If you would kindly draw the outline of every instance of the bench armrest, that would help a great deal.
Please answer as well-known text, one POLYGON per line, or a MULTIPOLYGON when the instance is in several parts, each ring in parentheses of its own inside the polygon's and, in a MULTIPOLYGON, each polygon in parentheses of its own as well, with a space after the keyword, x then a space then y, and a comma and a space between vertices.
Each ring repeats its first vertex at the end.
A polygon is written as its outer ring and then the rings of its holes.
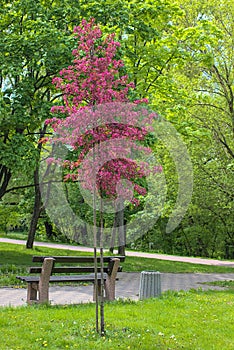
POLYGON ((45 258, 43 262, 42 269, 40 276, 39 284, 38 286, 39 298, 40 302, 43 302, 48 301, 49 282, 50 278, 54 263, 54 259, 50 257, 49 258, 45 258))
POLYGON ((111 267, 110 273, 108 273, 107 278, 105 283, 105 287, 106 299, 109 300, 114 300, 115 298, 115 283, 117 275, 118 269, 119 269, 120 259, 116 258, 113 258, 111 262, 110 261, 111 267))

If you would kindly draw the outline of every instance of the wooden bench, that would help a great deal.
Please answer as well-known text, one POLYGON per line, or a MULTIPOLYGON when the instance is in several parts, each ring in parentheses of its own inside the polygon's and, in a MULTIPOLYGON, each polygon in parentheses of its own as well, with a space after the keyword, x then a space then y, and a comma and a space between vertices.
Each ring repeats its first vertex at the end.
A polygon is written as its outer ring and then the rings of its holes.
MULTIPOLYGON (((49 283, 69 283, 92 282, 94 286, 93 293, 94 301, 97 293, 99 298, 101 294, 101 278, 100 257, 97 258, 98 264, 97 278, 98 284, 96 287, 95 280, 94 257, 90 256, 33 256, 32 261, 36 263, 42 263, 42 265, 30 267, 29 272, 30 276, 17 276, 18 279, 27 283, 28 284, 27 295, 27 304, 40 303, 49 303, 49 283), (77 264, 77 266, 72 266, 72 264, 77 264)), ((117 272, 121 272, 122 268, 119 264, 125 260, 125 256, 118 256, 116 257, 108 256, 103 257, 104 263, 104 269, 103 273, 104 281, 104 299, 109 300, 115 300, 115 282, 117 278, 117 272)))

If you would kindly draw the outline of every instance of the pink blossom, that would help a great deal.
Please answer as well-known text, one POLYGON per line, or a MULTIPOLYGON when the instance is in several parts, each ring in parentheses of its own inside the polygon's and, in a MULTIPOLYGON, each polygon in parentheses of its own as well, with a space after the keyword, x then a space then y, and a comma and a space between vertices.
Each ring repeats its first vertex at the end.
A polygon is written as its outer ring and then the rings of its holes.
MULTIPOLYGON (((97 178, 97 185, 102 194, 111 197, 116 198, 121 194, 123 198, 128 199, 135 205, 139 205, 139 200, 132 196, 132 189, 116 186, 124 179, 132 183, 135 194, 146 195, 148 190, 136 184, 136 180, 147 176, 151 170, 146 162, 138 163, 130 158, 133 149, 143 152, 147 154, 151 152, 150 148, 140 145, 149 131, 155 114, 150 112, 145 108, 139 109, 139 105, 148 103, 148 99, 144 98, 130 103, 128 97, 129 89, 134 88, 134 84, 128 81, 128 75, 120 76, 119 68, 124 66, 123 61, 116 58, 116 52, 121 43, 114 41, 115 33, 109 34, 103 41, 101 31, 92 18, 89 22, 83 19, 80 25, 74 28, 74 32, 77 39, 77 46, 72 52, 74 59, 70 66, 60 71, 60 76, 53 79, 53 85, 63 93, 63 105, 51 107, 51 112, 57 114, 64 113, 64 118, 52 118, 46 121, 56 133, 52 140, 53 144, 61 142, 71 146, 79 152, 76 161, 63 160, 63 165, 69 173, 64 176, 64 181, 77 181, 81 175, 86 181, 81 184, 92 192, 93 186, 93 169, 98 169, 97 178), (121 144, 111 147, 108 151, 109 160, 100 166, 100 162, 97 158, 91 167, 85 156, 98 145, 109 140, 117 140, 121 139, 121 144), (132 140, 136 141, 130 148, 124 140, 132 140)), ((100 159, 105 159, 107 151, 99 150, 100 159)))

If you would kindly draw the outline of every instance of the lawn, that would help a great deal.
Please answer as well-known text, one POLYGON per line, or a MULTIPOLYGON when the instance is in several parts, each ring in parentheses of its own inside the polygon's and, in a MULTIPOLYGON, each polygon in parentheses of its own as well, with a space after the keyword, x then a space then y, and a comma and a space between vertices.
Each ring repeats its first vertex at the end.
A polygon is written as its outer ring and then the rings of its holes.
POLYGON ((234 292, 234 280, 221 280, 223 281, 219 281, 205 282, 201 283, 204 284, 213 286, 217 286, 222 287, 230 289, 229 290, 234 292))
MULTIPOLYGON (((195 350, 208 350, 233 349, 234 337, 233 327, 234 313, 234 293, 232 281, 226 281, 225 286, 231 289, 224 291, 210 291, 168 292, 164 293, 158 298, 135 302, 119 300, 105 304, 105 325, 106 333, 104 337, 100 337, 95 331, 95 304, 86 304, 58 306, 44 305, 17 307, 0 307, 0 321, 1 337, 0 350, 26 350, 47 348, 51 350, 70 349, 94 350, 117 349, 174 350, 178 349, 195 350)), ((19 282, 15 278, 16 274, 27 272, 27 267, 31 265, 32 255, 82 255, 86 253, 40 247, 36 247, 32 250, 28 250, 22 245, 0 243, 0 263, 1 285, 14 285, 19 282)), ((123 271, 157 270, 163 272, 233 272, 233 268, 201 265, 152 259, 127 257, 123 265, 123 271)))
MULTIPOLYGON (((36 247, 32 250, 27 249, 22 245, 4 243, 0 243, 0 286, 7 286, 20 285, 20 281, 15 278, 16 275, 27 273, 27 268, 32 265, 32 255, 89 255, 92 253, 87 253, 69 250, 69 245, 67 250, 61 249, 54 249, 43 247, 36 247)), ((224 273, 233 272, 233 268, 220 266, 212 266, 195 264, 178 262, 136 257, 127 257, 125 261, 122 265, 125 272, 139 272, 145 270, 151 270, 163 272, 180 273, 192 273, 190 272, 210 273, 214 272, 219 273, 224 273)))
POLYGON ((211 291, 207 292, 195 291, 187 292, 172 292, 164 293, 160 298, 134 302, 117 301, 105 304, 106 335, 101 338, 95 331, 95 304, 84 304, 69 306, 37 306, 10 308, 0 307, 1 344, 4 344, 3 350, 26 350, 46 348, 52 350, 57 349, 80 349, 84 350, 97 349, 142 349, 149 350, 153 349, 166 350, 172 349, 201 350, 229 350, 233 350, 234 338, 233 326, 234 312, 234 294, 230 292, 223 292, 211 291))

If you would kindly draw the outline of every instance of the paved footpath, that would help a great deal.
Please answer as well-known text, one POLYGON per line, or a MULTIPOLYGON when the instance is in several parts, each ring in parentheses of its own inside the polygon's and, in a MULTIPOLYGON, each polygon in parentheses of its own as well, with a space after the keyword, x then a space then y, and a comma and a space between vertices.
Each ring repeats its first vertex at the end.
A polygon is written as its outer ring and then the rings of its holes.
MULTIPOLYGON (((220 274, 197 274, 193 273, 183 274, 161 273, 161 283, 162 291, 173 290, 179 291, 180 290, 188 290, 192 288, 196 289, 201 288, 204 290, 213 289, 222 289, 224 288, 206 285, 202 282, 222 280, 234 280, 234 273, 220 274)), ((93 286, 89 285, 86 286, 78 285, 76 286, 55 286, 50 287, 50 295, 49 297, 51 304, 75 304, 92 302, 93 286)), ((118 275, 119 279, 116 283, 116 298, 138 300, 139 294, 140 273, 131 273, 123 272, 118 275)), ((26 305, 26 288, 0 288, 0 306, 18 306, 26 305)))
MULTIPOLYGON (((209 265, 224 266, 234 267, 234 261, 220 260, 201 258, 178 256, 162 254, 150 253, 131 251, 126 250, 126 256, 130 256, 150 258, 173 261, 186 262, 197 264, 209 265)), ((53 248, 68 250, 76 251, 93 252, 93 248, 89 247, 79 246, 74 246, 62 244, 51 243, 43 242, 39 242, 35 241, 34 246, 42 246, 53 248)), ((17 244, 24 245, 27 243, 23 240, 17 240, 4 238, 0 238, 0 242, 17 244)))
MULTIPOLYGON (((185 274, 181 273, 176 274, 170 273, 161 273, 161 279, 162 291, 171 290, 185 290, 201 288, 204 290, 211 289, 223 289, 220 287, 209 286, 202 283, 204 282, 222 280, 234 280, 234 273, 213 274, 195 273, 189 273, 185 274)), ((84 286, 78 286, 73 287, 69 286, 55 286, 50 287, 50 300, 51 304, 72 304, 92 302, 92 285, 84 286)), ((138 301, 140 277, 140 273, 133 273, 123 272, 118 275, 119 279, 116 283, 116 298, 129 298, 138 301)), ((223 261, 207 259, 182 257, 176 256, 171 256, 156 254, 127 251, 126 256, 138 256, 158 259, 189 262, 192 263, 212 265, 234 266, 234 262, 228 261, 223 261)), ((22 288, 0 288, 0 306, 15 306, 26 305, 26 289, 22 288)), ((68 250, 81 251, 93 251, 93 249, 85 247, 56 244, 40 242, 35 242, 34 246, 45 246, 68 250)), ((25 241, 0 238, 0 242, 12 243, 25 245, 25 241)))

